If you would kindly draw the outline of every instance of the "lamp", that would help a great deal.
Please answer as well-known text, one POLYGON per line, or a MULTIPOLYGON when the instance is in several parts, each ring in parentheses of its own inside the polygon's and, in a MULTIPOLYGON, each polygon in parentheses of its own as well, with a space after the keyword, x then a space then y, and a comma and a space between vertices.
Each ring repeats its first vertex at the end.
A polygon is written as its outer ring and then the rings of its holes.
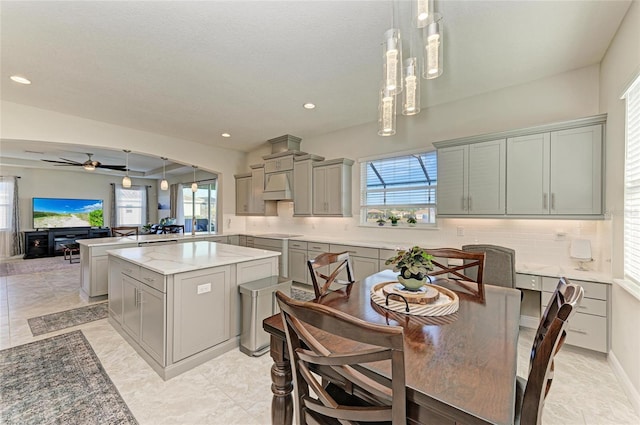
POLYGON ((575 269, 584 271, 588 270, 583 264, 593 261, 590 241, 585 239, 575 239, 571 241, 570 253, 570 257, 578 261, 579 267, 575 269))
POLYGON ((414 115, 420 112, 420 77, 418 69, 418 61, 416 57, 412 57, 405 60, 403 70, 404 86, 402 106, 402 114, 407 116, 414 115))
POLYGON ((161 157, 161 158, 163 161, 163 178, 160 184, 160 189, 163 190, 168 190, 168 183, 166 179, 165 172, 165 165, 167 158, 165 157, 161 157))
POLYGON ((197 192, 198 188, 198 185, 196 181, 196 177, 195 172, 197 168, 198 167, 194 165, 193 168, 193 182, 191 186, 191 189, 193 193, 197 192))
POLYGON ((95 167, 93 163, 84 163, 83 166, 84 169, 88 171, 94 171, 95 169, 95 167))
POLYGON ((433 0, 414 0, 413 4, 414 8, 413 16, 415 20, 415 24, 416 28, 422 28, 426 26, 429 18, 431 14, 434 9, 433 4, 433 0))
POLYGON ((132 151, 128 150, 123 150, 126 154, 126 174, 123 178, 122 180, 122 184, 123 188, 130 188, 132 184, 131 180, 128 173, 129 173, 128 161, 129 153, 132 151))
POLYGON ((378 119, 378 135, 383 136, 393 136, 396 132, 396 97, 387 88, 383 87, 380 92, 379 112, 378 119))
POLYGON ((384 33, 383 52, 384 68, 383 66, 384 86, 391 94, 396 94, 402 92, 402 72, 401 68, 402 62, 402 48, 399 29, 391 28, 384 33))
POLYGON ((423 29, 423 34, 425 46, 425 63, 423 71, 423 77, 427 79, 435 79, 443 73, 443 52, 442 15, 438 13, 433 13, 429 22, 423 29))

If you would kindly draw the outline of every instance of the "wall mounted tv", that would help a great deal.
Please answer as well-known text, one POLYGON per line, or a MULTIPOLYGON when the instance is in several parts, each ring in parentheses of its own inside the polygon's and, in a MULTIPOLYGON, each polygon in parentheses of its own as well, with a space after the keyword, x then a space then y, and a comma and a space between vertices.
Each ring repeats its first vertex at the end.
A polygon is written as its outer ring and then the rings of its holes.
POLYGON ((94 199, 43 198, 39 198, 33 197, 33 228, 36 229, 68 227, 101 227, 104 225, 103 212, 103 201, 94 199))

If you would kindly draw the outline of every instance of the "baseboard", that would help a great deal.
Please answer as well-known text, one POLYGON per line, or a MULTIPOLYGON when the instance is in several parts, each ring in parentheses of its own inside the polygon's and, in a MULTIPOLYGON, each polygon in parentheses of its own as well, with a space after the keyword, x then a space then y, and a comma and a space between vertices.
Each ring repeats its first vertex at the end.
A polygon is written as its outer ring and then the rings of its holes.
POLYGON ((608 355, 608 362, 614 374, 617 378, 635 411, 640 417, 640 393, 633 385, 613 351, 610 351, 608 355))
POLYGON ((521 315, 520 318, 520 326, 533 329, 537 329, 540 321, 539 317, 521 315))

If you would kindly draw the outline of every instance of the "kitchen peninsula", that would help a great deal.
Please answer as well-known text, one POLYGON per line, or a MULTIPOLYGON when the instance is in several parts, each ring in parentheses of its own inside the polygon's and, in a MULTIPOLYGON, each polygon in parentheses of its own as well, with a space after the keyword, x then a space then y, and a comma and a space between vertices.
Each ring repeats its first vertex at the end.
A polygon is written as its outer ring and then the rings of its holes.
POLYGON ((236 246, 204 241, 195 241, 168 245, 154 245, 108 250, 109 322, 163 379, 169 379, 238 346, 241 330, 239 284, 278 275, 278 252, 236 246))

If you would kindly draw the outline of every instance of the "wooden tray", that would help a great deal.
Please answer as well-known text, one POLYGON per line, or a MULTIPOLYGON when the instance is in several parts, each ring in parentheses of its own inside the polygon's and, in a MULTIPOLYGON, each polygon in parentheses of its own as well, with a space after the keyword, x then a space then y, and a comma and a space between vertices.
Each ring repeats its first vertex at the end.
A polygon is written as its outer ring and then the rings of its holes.
MULTIPOLYGON (((412 291, 405 289, 400 283, 395 282, 389 283, 382 287, 382 291, 385 297, 390 294, 400 295, 406 299, 409 303, 416 304, 430 304, 436 302, 440 296, 440 292, 431 285, 423 285, 418 291, 412 291)), ((401 297, 391 297, 394 299, 401 301, 401 297)))
POLYGON ((391 295, 388 299, 387 305, 387 297, 383 289, 388 285, 395 285, 400 282, 392 281, 389 282, 384 282, 374 285, 371 289, 371 300, 383 308, 399 313, 420 316, 442 316, 451 314, 457 312, 459 307, 459 298, 454 292, 446 288, 435 285, 428 285, 432 288, 436 289, 439 293, 438 299, 429 304, 420 304, 405 302, 398 297, 391 295))

